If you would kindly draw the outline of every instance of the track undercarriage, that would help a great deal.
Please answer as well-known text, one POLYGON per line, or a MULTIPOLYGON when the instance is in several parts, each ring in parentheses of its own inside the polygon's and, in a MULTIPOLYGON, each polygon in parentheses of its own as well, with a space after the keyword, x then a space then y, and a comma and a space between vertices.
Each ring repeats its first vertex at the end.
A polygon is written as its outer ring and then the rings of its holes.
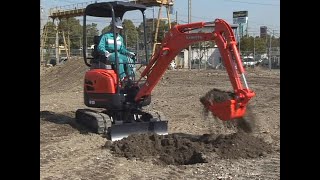
POLYGON ((129 111, 109 111, 105 110, 100 112, 89 109, 78 109, 76 112, 76 121, 81 124, 90 129, 92 132, 100 134, 105 134, 113 141, 119 140, 132 134, 143 133, 154 133, 162 135, 166 135, 168 127, 166 119, 161 112, 149 111, 151 112, 144 112, 140 110, 129 111))

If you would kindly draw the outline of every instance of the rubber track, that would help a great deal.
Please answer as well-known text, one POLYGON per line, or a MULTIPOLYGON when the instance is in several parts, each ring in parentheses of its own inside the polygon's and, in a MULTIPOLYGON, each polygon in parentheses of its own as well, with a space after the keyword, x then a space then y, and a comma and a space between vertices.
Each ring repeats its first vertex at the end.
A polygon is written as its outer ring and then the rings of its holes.
POLYGON ((88 109, 78 109, 76 112, 76 118, 77 122, 92 130, 94 132, 99 134, 103 134, 106 133, 108 128, 111 127, 111 120, 107 114, 101 113, 88 109))

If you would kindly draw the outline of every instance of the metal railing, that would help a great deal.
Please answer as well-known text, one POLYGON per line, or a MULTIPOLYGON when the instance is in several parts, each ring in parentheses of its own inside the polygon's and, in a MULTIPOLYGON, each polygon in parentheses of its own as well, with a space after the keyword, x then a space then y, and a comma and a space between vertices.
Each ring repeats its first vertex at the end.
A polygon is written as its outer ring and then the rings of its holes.
POLYGON ((87 5, 97 2, 102 1, 100 0, 95 0, 97 1, 92 1, 80 3, 70 5, 60 6, 59 6, 52 8, 49 9, 49 16, 53 16, 55 12, 56 13, 59 13, 68 11, 81 9, 85 9, 87 5))

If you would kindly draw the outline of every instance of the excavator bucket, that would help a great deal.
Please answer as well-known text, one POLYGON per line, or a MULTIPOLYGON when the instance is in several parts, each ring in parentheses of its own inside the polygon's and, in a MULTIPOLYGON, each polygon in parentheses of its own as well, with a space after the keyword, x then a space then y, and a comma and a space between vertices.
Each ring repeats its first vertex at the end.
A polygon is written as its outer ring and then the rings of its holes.
POLYGON ((213 115, 224 121, 240 118, 242 118, 245 114, 246 110, 246 106, 238 107, 236 106, 239 106, 235 100, 227 100, 227 101, 219 103, 208 104, 207 107, 207 109, 211 111, 213 115))
POLYGON ((212 114, 212 115, 224 121, 232 120, 241 118, 245 115, 246 111, 247 104, 251 97, 252 97, 256 94, 252 91, 248 91, 250 90, 243 91, 243 95, 241 99, 235 100, 236 94, 232 92, 223 91, 218 89, 213 89, 206 93, 206 95, 200 98, 200 102, 204 105, 204 108, 213 113, 212 114))
POLYGON ((109 130, 112 142, 113 141, 115 141, 120 140, 132 134, 154 133, 161 135, 167 135, 168 133, 168 121, 155 121, 153 122, 145 122, 129 123, 125 123, 116 125, 112 125, 109 130))

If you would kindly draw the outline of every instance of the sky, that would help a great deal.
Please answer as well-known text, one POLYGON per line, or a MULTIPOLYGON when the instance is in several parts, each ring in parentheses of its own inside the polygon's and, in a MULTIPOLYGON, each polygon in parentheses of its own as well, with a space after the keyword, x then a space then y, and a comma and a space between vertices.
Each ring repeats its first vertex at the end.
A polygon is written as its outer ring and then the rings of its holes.
MULTIPOLYGON (((217 18, 223 19, 232 24, 233 22, 233 11, 248 11, 248 33, 254 35, 259 35, 260 26, 267 26, 268 30, 275 33, 275 35, 280 36, 280 0, 191 0, 191 22, 208 21, 213 21, 217 18)), ((50 8, 59 7, 64 9, 72 7, 78 3, 84 3, 77 6, 84 7, 86 2, 91 2, 88 0, 42 0, 40 1, 43 12, 41 18, 45 21, 50 8)), ((176 11, 178 16, 178 23, 182 24, 184 23, 188 23, 188 0, 174 0, 173 13, 170 20, 174 21, 176 17, 176 11)), ((136 25, 140 24, 142 16, 136 12, 125 14, 125 19, 131 19, 136 25)), ((147 18, 157 17, 158 13, 158 7, 153 8, 148 8, 146 12, 147 18)), ((90 22, 99 24, 97 29, 101 30, 104 26, 101 19, 93 19, 95 18, 89 20, 89 24, 90 22)), ((166 17, 164 9, 163 12, 162 17, 166 17)))

